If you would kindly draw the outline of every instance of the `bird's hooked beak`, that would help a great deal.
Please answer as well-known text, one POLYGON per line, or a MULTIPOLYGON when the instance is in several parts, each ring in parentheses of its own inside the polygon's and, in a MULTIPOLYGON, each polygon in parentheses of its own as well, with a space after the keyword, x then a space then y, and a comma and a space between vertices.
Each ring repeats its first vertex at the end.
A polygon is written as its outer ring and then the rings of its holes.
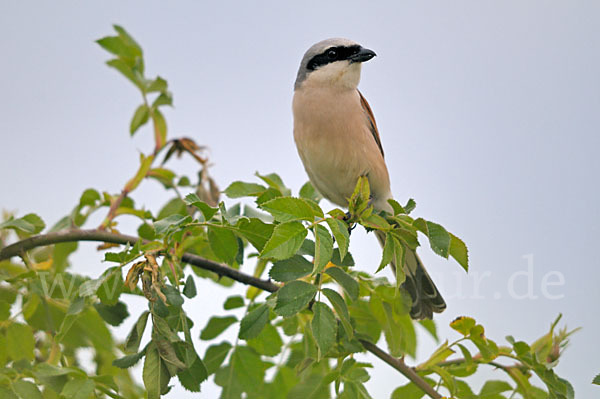
POLYGON ((352 55, 348 58, 351 63, 359 62, 360 63, 365 62, 370 60, 377 55, 376 54, 376 53, 372 50, 361 47, 360 46, 360 50, 357 53, 352 55))

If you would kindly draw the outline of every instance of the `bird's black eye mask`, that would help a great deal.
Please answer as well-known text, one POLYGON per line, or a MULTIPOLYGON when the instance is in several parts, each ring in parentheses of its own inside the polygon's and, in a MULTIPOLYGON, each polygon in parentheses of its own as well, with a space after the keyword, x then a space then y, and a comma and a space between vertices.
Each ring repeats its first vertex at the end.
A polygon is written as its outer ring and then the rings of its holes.
POLYGON ((361 49, 361 45, 354 45, 350 46, 345 46, 331 47, 327 49, 322 53, 315 56, 308 62, 307 67, 308 70, 314 70, 322 66, 336 61, 345 60, 349 59, 350 57, 359 53, 361 49))

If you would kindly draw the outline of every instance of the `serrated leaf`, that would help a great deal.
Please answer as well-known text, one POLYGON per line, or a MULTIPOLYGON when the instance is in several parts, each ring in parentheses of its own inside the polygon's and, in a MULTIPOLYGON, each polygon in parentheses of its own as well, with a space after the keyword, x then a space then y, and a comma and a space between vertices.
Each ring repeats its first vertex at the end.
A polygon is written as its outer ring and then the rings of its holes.
POLYGON ((136 110, 134 114, 130 123, 130 135, 134 135, 137 130, 142 126, 148 122, 150 114, 148 106, 145 104, 141 104, 136 110))
POLYGON ((358 299, 359 291, 359 285, 357 281, 343 270, 338 267, 328 267, 325 272, 333 278, 346 292, 353 301, 358 299))
POLYGON ((336 241, 340 254, 340 260, 343 261, 345 257, 348 252, 349 242, 349 236, 348 227, 346 223, 336 218, 327 218, 326 221, 336 241))
POLYGON ((451 238, 449 250, 449 254, 468 272, 468 263, 469 259, 467 246, 465 244, 462 240, 451 233, 449 233, 451 238))
POLYGON ((241 218, 236 226, 238 229, 238 233, 251 243, 258 251, 262 251, 265 245, 272 236, 274 229, 274 225, 265 223, 261 220, 257 218, 241 218))
POLYGON ((63 388, 61 394, 63 397, 71 399, 88 399, 92 394, 94 390, 95 386, 94 381, 86 378, 74 378, 66 383, 63 388))
POLYGON ((227 298, 223 306, 225 310, 227 310, 239 308, 244 306, 244 299, 242 296, 236 295, 235 296, 231 296, 227 298))
POLYGON ((313 269, 313 264, 300 255, 295 255, 290 258, 275 262, 269 272, 269 276, 276 281, 282 282, 286 282, 298 279, 311 273, 313 269))
POLYGON ((348 338, 352 340, 354 333, 352 325, 350 321, 350 317, 348 309, 346 303, 339 293, 333 290, 328 288, 323 288, 322 293, 328 298, 341 322, 344 329, 348 338))
POLYGON ((264 382, 265 368, 259 356, 255 351, 248 347, 242 346, 238 346, 234 351, 231 358, 231 365, 233 368, 233 376, 245 391, 250 392, 254 390, 264 382))
POLYGON ((332 236, 327 229, 323 226, 319 225, 314 225, 315 241, 314 271, 314 273, 320 273, 323 269, 329 262, 331 259, 333 251, 333 240, 332 236))
POLYGON ((322 198, 321 196, 311 183, 308 180, 301 188, 299 192, 300 197, 312 200, 318 203, 322 198))
POLYGON ((249 183, 237 181, 230 184, 223 192, 230 198, 238 198, 252 196, 257 196, 261 194, 268 189, 262 185, 254 183, 249 183))
POLYGON ((19 230, 31 234, 36 234, 40 232, 45 228, 45 224, 41 218, 35 214, 31 213, 16 219, 12 218, 0 224, 0 229, 8 229, 19 230))
POLYGON ((247 340, 247 344, 252 348, 258 353, 262 355, 272 357, 278 355, 281 351, 283 344, 283 342, 277 330, 277 328, 270 324, 267 324, 260 334, 256 337, 252 339, 247 340))
POLYGON ((143 334, 147 324, 148 317, 150 313, 148 311, 144 311, 140 316, 130 332, 127 337, 125 343, 125 351, 130 352, 137 352, 139 348, 143 334))
POLYGON ((169 230, 180 226, 191 221, 191 217, 187 215, 174 214, 166 217, 155 222, 154 223, 154 228, 158 236, 165 233, 169 230))
POLYGON ((167 130, 167 126, 166 121, 162 113, 156 108, 152 111, 152 117, 154 124, 155 140, 157 148, 162 148, 166 144, 167 130))
POLYGON ((24 399, 43 399, 42 393, 41 393, 36 384, 29 381, 24 380, 20 380, 15 382, 12 386, 14 391, 18 396, 19 398, 24 399))
POLYGON ((248 313, 241 321, 239 333, 238 338, 247 340, 253 338, 259 335, 267 323, 269 319, 269 308, 266 304, 262 304, 248 313))
POLYGON ((208 372, 204 364, 200 358, 196 354, 195 359, 190 367, 179 371, 177 374, 177 376, 183 387, 187 390, 191 392, 199 392, 201 387, 201 383, 208 378, 208 372))
POLYGON ((295 280, 284 285, 277 293, 277 301, 274 310, 278 315, 285 317, 293 316, 309 304, 308 303, 314 298, 318 288, 311 284, 299 280, 295 280))
POLYGON ((210 247, 217 257, 222 261, 230 265, 235 263, 236 257, 239 250, 237 238, 233 232, 226 228, 211 225, 208 229, 208 238, 210 247))
POLYGON ((133 366, 144 356, 146 351, 145 350, 141 351, 141 352, 129 355, 124 356, 124 357, 113 360, 112 365, 123 369, 129 368, 133 366))
POLYGON ((156 346, 152 343, 148 347, 145 358, 142 375, 145 388, 146 388, 148 399, 159 399, 161 394, 165 393, 168 387, 168 384, 171 377, 166 366, 159 356, 156 346))
POLYGON ((467 336, 470 334, 472 328, 476 325, 476 321, 470 317, 462 316, 455 319, 450 323, 450 327, 462 334, 462 335, 467 336))
POLYGON ((484 384, 480 391, 478 397, 483 399, 484 398, 496 398, 498 394, 508 391, 512 391, 513 387, 505 381, 499 380, 487 380, 484 384))
POLYGON ((324 357, 335 342, 337 331, 337 323, 334 315, 331 309, 325 304, 318 301, 314 303, 312 308, 313 312, 313 318, 311 322, 311 329, 319 350, 319 358, 324 357))
POLYGON ((110 306, 100 302, 94 304, 94 307, 103 320, 109 324, 113 326, 119 326, 129 315, 126 304, 119 301, 114 305, 110 306))
POLYGON ((228 342, 222 342, 222 343, 208 347, 204 356, 204 363, 209 375, 211 375, 217 371, 227 356, 232 347, 232 345, 228 342))
POLYGON ((184 199, 184 201, 188 206, 193 206, 200 210, 204 217, 206 221, 210 220, 218 211, 218 208, 214 208, 210 206, 201 200, 196 194, 192 193, 187 195, 184 199))
POLYGON ((283 223, 276 226, 271 237, 262 250, 261 257, 268 258, 273 258, 279 260, 287 259, 296 253, 301 246, 308 232, 301 222, 294 221, 292 222, 283 223))
POLYGON ((31 327, 27 325, 18 323, 12 323, 7 327, 6 332, 7 352, 13 361, 17 361, 21 359, 26 359, 30 361, 34 360, 34 353, 35 341, 31 327))
POLYGON ((313 206, 306 200, 301 198, 287 197, 278 197, 261 204, 260 208, 270 213, 276 221, 282 222, 286 222, 298 220, 302 220, 313 221, 317 217, 323 217, 323 213, 318 206, 313 206))
MULTIPOLYGON (((394 257, 394 242, 391 233, 387 233, 384 246, 383 245, 382 257, 381 261, 376 272, 377 273, 382 270, 386 266, 391 263, 394 257)), ((384 233, 377 233, 382 235, 384 233)))
POLYGON ((209 321, 205 327, 201 332, 200 339, 205 340, 210 340, 215 338, 218 336, 230 326, 238 321, 235 316, 224 316, 222 317, 214 316, 209 319, 209 321))

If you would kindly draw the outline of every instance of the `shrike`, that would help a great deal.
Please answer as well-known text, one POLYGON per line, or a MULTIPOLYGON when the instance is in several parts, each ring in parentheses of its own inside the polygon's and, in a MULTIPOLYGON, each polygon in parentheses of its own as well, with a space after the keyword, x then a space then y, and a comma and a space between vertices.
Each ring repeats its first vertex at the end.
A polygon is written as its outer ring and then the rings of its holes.
MULTIPOLYGON (((375 52, 347 39, 335 38, 322 41, 309 48, 302 59, 295 83, 293 103, 294 125, 294 137, 298 152, 311 182, 322 195, 333 203, 347 208, 349 199, 360 176, 367 176, 371 190, 371 202, 376 210, 393 211, 387 200, 392 198, 388 172, 384 159, 384 152, 372 110, 364 97, 357 88, 360 78, 362 64, 376 56, 375 52)), ((410 314, 413 319, 431 318, 433 313, 442 312, 447 306, 416 253, 406 247, 405 263, 402 267, 407 277, 402 286, 411 294, 413 304, 410 314)), ((385 235, 377 231, 377 236, 382 246, 385 241, 385 235)))

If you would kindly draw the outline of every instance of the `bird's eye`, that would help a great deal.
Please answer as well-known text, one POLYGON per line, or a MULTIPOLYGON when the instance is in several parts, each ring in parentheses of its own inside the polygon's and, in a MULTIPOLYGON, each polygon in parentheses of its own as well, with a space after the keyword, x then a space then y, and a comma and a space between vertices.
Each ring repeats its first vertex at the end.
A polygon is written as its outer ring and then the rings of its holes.
POLYGON ((327 57, 330 59, 336 59, 337 57, 337 51, 335 49, 331 49, 327 51, 327 57))

